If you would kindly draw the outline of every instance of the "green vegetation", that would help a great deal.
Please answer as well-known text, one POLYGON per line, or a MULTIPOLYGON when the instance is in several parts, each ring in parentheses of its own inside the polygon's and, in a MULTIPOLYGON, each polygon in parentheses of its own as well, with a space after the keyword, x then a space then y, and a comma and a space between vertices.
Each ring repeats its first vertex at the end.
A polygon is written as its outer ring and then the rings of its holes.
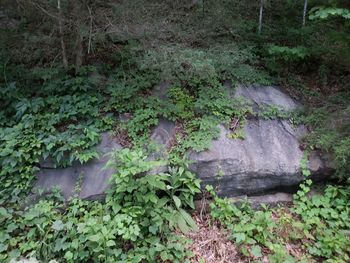
POLYGON ((112 176, 111 187, 107 194, 105 203, 80 200, 77 196, 65 204, 54 198, 42 200, 30 208, 24 211, 5 206, 0 209, 1 219, 0 258, 2 262, 21 255, 29 255, 45 261, 52 259, 63 259, 69 262, 85 262, 91 260, 95 262, 138 262, 142 261, 153 262, 159 258, 164 261, 181 262, 190 254, 185 249, 185 240, 169 232, 176 227, 185 232, 196 227, 191 217, 184 209, 193 206, 193 196, 200 191, 198 179, 183 166, 170 166, 170 173, 154 174, 147 176, 140 176, 165 162, 163 161, 147 161, 147 156, 141 151, 133 151, 125 149, 114 154, 111 164, 117 168, 119 172, 112 176))
POLYGON ((0 144, 2 150, 0 160, 2 166, 0 179, 2 186, 1 200, 13 196, 10 192, 19 190, 13 188, 14 183, 20 189, 26 189, 31 180, 41 158, 50 157, 56 165, 66 166, 77 160, 83 163, 99 154, 92 147, 98 143, 100 132, 108 127, 108 118, 100 118, 99 108, 102 98, 93 82, 87 78, 87 74, 78 75, 74 78, 61 77, 58 79, 45 75, 45 70, 39 73, 35 70, 31 84, 35 85, 35 81, 44 81, 40 89, 34 97, 35 89, 24 92, 24 84, 15 82, 3 86, 1 101, 5 107, 1 113, 0 144), (84 93, 88 90, 95 90, 88 95, 84 93), (35 78, 35 74, 40 74, 40 79, 35 78))
MULTIPOLYGON (((350 205, 349 201, 350 193, 349 187, 343 187, 328 185, 321 194, 309 195, 312 180, 308 179, 300 186, 300 190, 294 195, 294 205, 292 209, 285 207, 271 209, 263 205, 259 211, 253 210, 248 202, 244 202, 238 205, 233 205, 232 200, 219 198, 215 193, 212 186, 206 186, 207 190, 214 199, 210 206, 212 219, 219 221, 230 233, 230 237, 239 247, 242 253, 247 257, 258 262, 267 254, 269 262, 318 262, 322 258, 329 262, 348 262, 350 258, 350 241, 348 235, 349 226, 350 205), (297 247, 304 252, 297 254, 292 250, 287 249, 287 245, 297 247)), ((309 176, 310 172, 307 168, 305 157, 301 164, 302 172, 305 177, 309 176)))
MULTIPOLYGON (((350 174, 350 110, 349 73, 350 65, 349 4, 346 0, 308 1, 305 25, 302 21, 303 1, 264 1, 262 32, 258 35, 258 19, 259 1, 216 0, 194 1, 133 0, 127 1, 82 1, 4 0, 0 6, 0 262, 7 262, 14 258, 34 256, 44 262, 54 259, 63 262, 183 262, 190 261, 191 253, 186 246, 190 241, 181 234, 197 228, 189 212, 194 208, 194 196, 200 193, 200 183, 188 169, 186 154, 190 149, 199 152, 209 148, 211 141, 220 135, 219 123, 231 129, 230 139, 245 139, 244 125, 248 119, 258 117, 265 120, 286 119, 296 125, 303 124, 311 131, 302 141, 306 150, 321 150, 334 168, 334 184, 325 186, 319 194, 311 195, 310 190, 314 183, 307 177, 295 196, 293 207, 263 208, 259 211, 253 210, 248 203, 233 206, 230 200, 218 197, 212 187, 206 187, 213 199, 210 213, 213 223, 218 223, 229 232, 230 238, 239 248, 243 259, 259 262, 267 257, 270 262, 349 262, 350 174), (127 147, 113 155, 111 166, 119 170, 113 176, 106 198, 101 202, 78 199, 79 185, 73 198, 64 201, 58 193, 46 194, 38 193, 40 202, 26 203, 42 160, 49 160, 57 167, 66 167, 75 162, 85 163, 101 154, 95 148, 103 131, 111 131, 127 147), (261 106, 257 114, 246 100, 233 97, 235 87, 240 83, 255 85, 278 85, 302 102, 304 109, 297 112, 286 112, 274 106, 261 106), (149 160, 149 135, 161 118, 173 121, 177 127, 176 141, 170 146, 168 160, 149 160), (153 170, 163 164, 171 167, 165 174, 153 170), (164 94, 155 93, 154 87, 164 83, 164 94), (288 244, 298 248, 298 254, 287 248, 288 244)), ((309 176, 305 158, 301 165, 303 176, 309 176)))

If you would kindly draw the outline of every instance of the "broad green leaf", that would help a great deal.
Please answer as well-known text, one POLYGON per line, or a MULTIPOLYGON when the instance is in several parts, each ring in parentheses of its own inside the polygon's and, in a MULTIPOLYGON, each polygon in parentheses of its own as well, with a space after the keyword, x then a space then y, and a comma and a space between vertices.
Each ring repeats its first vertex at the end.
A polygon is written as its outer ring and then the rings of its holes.
POLYGON ((54 230, 59 231, 63 229, 64 228, 64 224, 61 220, 57 220, 53 223, 52 227, 54 230))
POLYGON ((67 251, 64 256, 65 259, 69 261, 73 259, 73 253, 69 251, 67 251))
POLYGON ((155 235, 156 234, 158 230, 158 226, 156 225, 151 225, 153 226, 149 226, 149 231, 153 234, 155 235))
POLYGON ((112 240, 110 240, 106 242, 106 245, 109 247, 115 246, 117 244, 112 240))
POLYGON ((88 237, 89 240, 94 242, 98 242, 100 240, 100 236, 96 234, 97 235, 92 235, 88 237))
POLYGON ((190 214, 188 214, 185 210, 181 209, 179 210, 181 214, 181 215, 184 219, 190 228, 190 230, 195 231, 197 231, 198 228, 196 223, 193 219, 190 214))
POLYGON ((189 228, 187 223, 183 217, 182 216, 178 216, 177 220, 177 224, 179 228, 184 234, 188 233, 190 229, 189 228))
POLYGON ((261 257, 262 257, 261 248, 260 246, 256 245, 255 245, 251 247, 251 252, 253 256, 258 258, 261 257))
POLYGON ((236 242, 239 243, 241 243, 245 241, 246 237, 247 236, 243 233, 234 233, 233 236, 234 237, 236 242))
POLYGON ((181 204, 181 200, 176 196, 174 194, 173 199, 177 208, 180 208, 181 204))

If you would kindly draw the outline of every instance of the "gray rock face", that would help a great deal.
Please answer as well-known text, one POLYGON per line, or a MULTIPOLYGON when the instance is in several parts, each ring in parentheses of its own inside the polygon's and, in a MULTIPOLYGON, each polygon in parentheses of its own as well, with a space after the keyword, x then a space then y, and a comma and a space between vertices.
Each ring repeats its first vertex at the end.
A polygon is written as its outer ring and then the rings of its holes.
POLYGON ((37 176, 36 188, 46 190, 50 190, 54 187, 58 187, 66 199, 70 197, 75 193, 75 188, 80 185, 80 192, 77 192, 81 198, 88 199, 93 199, 97 198, 101 195, 103 195, 109 184, 108 183, 110 178, 114 171, 112 168, 105 169, 106 163, 110 158, 109 153, 117 149, 121 149, 121 146, 107 133, 103 133, 101 140, 97 147, 100 154, 100 158, 91 160, 85 164, 75 163, 70 167, 64 168, 45 168, 41 169, 37 176))
MULTIPOLYGON (((210 184, 215 186, 219 195, 233 197, 245 195, 255 195, 270 192, 293 192, 298 184, 305 179, 301 174, 300 163, 304 153, 299 144, 299 138, 307 133, 304 126, 294 127, 286 120, 273 120, 249 119, 244 128, 245 140, 228 138, 232 131, 220 124, 220 137, 216 140, 212 141, 210 150, 198 153, 190 152, 190 159, 194 162, 190 168, 202 180, 203 185, 210 184)), ((79 196, 85 199, 96 199, 103 195, 108 186, 109 179, 114 171, 110 168, 104 169, 107 162, 111 157, 105 154, 122 148, 108 133, 103 133, 101 143, 96 147, 101 154, 99 159, 94 159, 85 164, 75 163, 72 167, 55 169, 50 162, 41 162, 42 169, 37 175, 37 188, 48 190, 55 186, 59 187, 66 199, 72 196, 77 185, 81 188, 79 196)), ((276 88, 272 87, 252 87, 240 86, 235 91, 234 95, 243 97, 252 103, 254 109, 258 110, 261 105, 274 105, 281 109, 288 111, 298 108, 298 104, 285 94, 276 88)), ((176 134, 176 127, 174 123, 161 118, 157 127, 153 129, 150 140, 150 144, 156 144, 161 146, 149 159, 166 158, 167 150, 172 144, 176 134)), ((309 165, 313 178, 317 180, 325 178, 327 174, 327 165, 316 152, 309 155, 309 165)), ((166 96, 166 92, 169 87, 168 83, 163 83, 155 90, 154 95, 162 99, 166 96)), ((164 166, 153 169, 150 173, 164 172, 168 168, 164 166)))
MULTIPOLYGON (((156 151, 152 154, 149 157, 150 160, 154 160, 158 158, 163 159, 167 159, 168 154, 168 150, 171 146, 175 137, 176 133, 176 127, 174 122, 161 118, 159 121, 158 125, 153 130, 151 136, 151 142, 155 144, 156 148, 156 151)), ((155 174, 165 172, 169 169, 168 168, 167 166, 161 166, 153 168, 150 172, 149 170, 149 174, 155 174)))
MULTIPOLYGON (((265 120, 256 119, 248 121, 244 128, 245 140, 227 138, 231 131, 221 125, 220 128, 221 132, 220 137, 212 142, 210 150, 198 153, 190 153, 190 159, 194 161, 190 169, 202 179, 203 184, 210 184, 216 186, 219 194, 223 196, 236 196, 262 193, 273 190, 284 191, 288 191, 292 187, 297 185, 304 179, 300 170, 300 163, 304 153, 300 148, 298 140, 301 135, 306 133, 303 127, 293 127, 288 121, 282 120, 265 120)), ((240 95, 253 102, 259 105, 263 103, 280 107, 288 110, 296 108, 297 104, 287 96, 278 90, 272 87, 239 87, 236 92, 236 96, 240 95)), ((323 174, 323 170, 326 168, 324 162, 315 153, 310 156, 309 166, 315 178, 320 179, 323 174)))
POLYGON ((242 97, 246 99, 252 103, 254 109, 256 105, 257 106, 266 105, 272 105, 276 106, 281 109, 286 111, 290 111, 296 109, 299 105, 291 98, 289 96, 278 89, 270 86, 266 87, 262 87, 246 86, 241 85, 236 88, 235 93, 235 97, 242 97))
POLYGON ((176 134, 175 135, 176 131, 175 123, 171 121, 161 118, 158 123, 157 127, 154 128, 152 132, 151 137, 152 142, 153 142, 161 146, 166 148, 170 146, 176 134))
MULTIPOLYGON (((264 204, 270 207, 275 207, 279 205, 280 204, 286 205, 287 204, 291 204, 293 201, 293 196, 292 194, 282 193, 274 193, 276 194, 271 194, 259 196, 252 196, 247 198, 247 200, 251 205, 253 209, 261 209, 261 204, 264 204)), ((232 200, 238 202, 243 201, 245 197, 240 198, 232 200)))

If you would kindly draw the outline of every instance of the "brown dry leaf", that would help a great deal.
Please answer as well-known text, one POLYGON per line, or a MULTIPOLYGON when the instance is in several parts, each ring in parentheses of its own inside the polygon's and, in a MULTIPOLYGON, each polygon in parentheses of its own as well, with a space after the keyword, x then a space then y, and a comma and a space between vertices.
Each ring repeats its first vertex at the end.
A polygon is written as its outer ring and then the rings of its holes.
POLYGON ((198 227, 198 231, 187 234, 188 238, 192 239, 193 243, 188 248, 194 253, 194 257, 192 258, 191 262, 196 263, 200 262, 211 263, 238 263, 249 262, 241 258, 237 248, 232 242, 227 239, 227 234, 215 224, 211 224, 210 220, 207 218, 201 219, 199 215, 194 215, 194 219, 197 223, 198 227))

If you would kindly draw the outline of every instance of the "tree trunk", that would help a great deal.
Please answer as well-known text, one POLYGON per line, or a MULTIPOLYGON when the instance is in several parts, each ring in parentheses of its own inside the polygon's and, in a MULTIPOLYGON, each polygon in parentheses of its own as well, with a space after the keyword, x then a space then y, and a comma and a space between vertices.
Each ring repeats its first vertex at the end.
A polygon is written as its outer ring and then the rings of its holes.
POLYGON ((68 67, 68 62, 67 57, 66 48, 64 40, 63 22, 62 14, 61 1, 62 0, 57 0, 58 17, 58 21, 60 40, 61 44, 62 60, 65 69, 69 68, 68 67))
POLYGON ((304 0, 304 4, 303 15, 303 21, 302 26, 305 26, 306 22, 306 17, 308 4, 308 0, 304 0))
POLYGON ((78 28, 77 31, 76 49, 76 64, 75 62, 76 69, 75 67, 77 73, 78 72, 83 62, 83 37, 81 31, 80 33, 80 28, 78 28))
POLYGON ((259 22, 258 33, 260 36, 262 28, 263 14, 264 0, 260 0, 260 7, 259 18, 259 22))

